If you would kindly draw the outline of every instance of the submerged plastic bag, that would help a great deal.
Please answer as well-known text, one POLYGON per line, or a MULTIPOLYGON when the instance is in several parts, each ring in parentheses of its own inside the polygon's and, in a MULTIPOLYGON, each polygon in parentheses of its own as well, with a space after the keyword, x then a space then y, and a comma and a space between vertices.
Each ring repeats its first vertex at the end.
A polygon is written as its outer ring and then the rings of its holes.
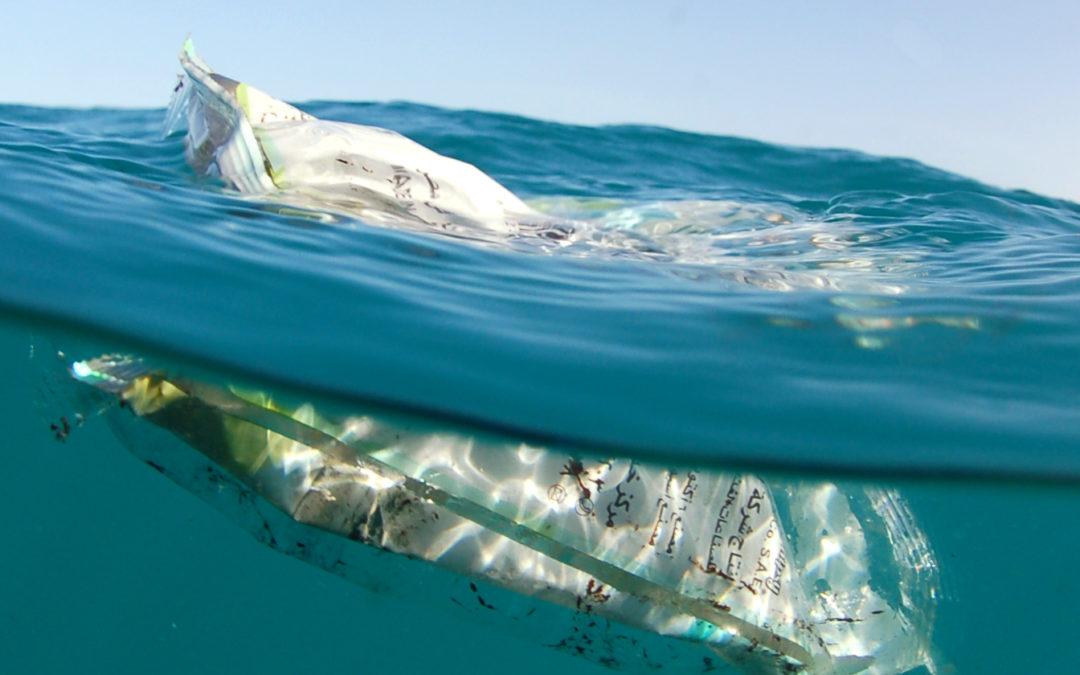
POLYGON ((471 434, 381 412, 326 416, 309 403, 288 406, 267 395, 183 378, 126 356, 105 356, 70 364, 72 377, 121 402, 110 414, 136 455, 228 514, 272 546, 370 587, 417 586, 428 603, 441 596, 414 566, 418 560, 454 574, 435 583, 457 605, 497 615, 544 643, 619 669, 711 671, 726 661, 744 673, 901 673, 924 665, 934 672, 928 649, 938 574, 933 554, 898 493, 874 488, 843 490, 834 483, 772 480, 741 473, 667 468, 627 458, 582 456, 487 435, 471 434), (152 421, 188 445, 168 444, 138 434, 152 421), (402 554, 401 566, 362 557, 374 549, 402 554), (463 577, 477 600, 461 597, 463 577))

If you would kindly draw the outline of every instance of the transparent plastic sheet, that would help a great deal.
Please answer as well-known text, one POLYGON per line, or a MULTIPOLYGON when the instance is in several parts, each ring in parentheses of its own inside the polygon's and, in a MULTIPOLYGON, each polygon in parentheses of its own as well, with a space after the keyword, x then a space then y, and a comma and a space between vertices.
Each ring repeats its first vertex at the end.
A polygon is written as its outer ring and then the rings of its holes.
POLYGON ((897 492, 870 487, 844 488, 830 482, 769 479, 743 473, 669 468, 626 458, 595 457, 446 428, 380 412, 325 416, 311 404, 283 405, 269 395, 187 379, 126 356, 105 356, 69 364, 72 376, 116 404, 101 407, 135 455, 227 514, 269 545, 373 589, 424 587, 421 601, 443 598, 470 612, 499 617, 530 638, 617 669, 703 672, 730 666, 744 673, 903 673, 922 666, 934 673, 929 645, 939 574, 930 546, 897 492), (377 551, 399 554, 400 560, 373 561, 377 551), (184 442, 169 441, 148 422, 184 442))

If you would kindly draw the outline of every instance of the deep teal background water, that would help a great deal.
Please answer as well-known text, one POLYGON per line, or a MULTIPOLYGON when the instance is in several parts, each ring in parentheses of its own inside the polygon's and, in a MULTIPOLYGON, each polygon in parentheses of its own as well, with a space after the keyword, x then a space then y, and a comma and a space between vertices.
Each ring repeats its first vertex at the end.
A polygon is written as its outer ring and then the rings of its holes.
POLYGON ((322 224, 195 177, 183 162, 181 136, 160 137, 161 110, 59 110, 0 105, 0 297, 8 445, 4 470, 0 662, 11 672, 290 672, 314 662, 333 670, 405 669, 495 672, 594 667, 415 606, 400 606, 262 548, 180 489, 138 464, 93 420, 59 445, 47 427, 56 402, 39 405, 41 369, 28 355, 87 339, 167 355, 220 373, 308 393, 405 407, 458 423, 668 460, 818 473, 900 484, 938 551, 948 586, 938 634, 944 661, 965 672, 1066 672, 1074 660, 1066 647, 1076 630, 1080 445, 1080 205, 1028 193, 1001 190, 912 162, 837 150, 811 150, 643 127, 581 128, 509 116, 410 105, 317 102, 303 107, 318 116, 394 128, 443 153, 472 162, 522 196, 614 231, 618 213, 645 214, 651 205, 735 202, 783 214, 790 224, 753 215, 730 222, 687 215, 674 224, 691 239, 654 238, 710 255, 629 256, 599 247, 550 255, 370 226, 352 219, 322 224))

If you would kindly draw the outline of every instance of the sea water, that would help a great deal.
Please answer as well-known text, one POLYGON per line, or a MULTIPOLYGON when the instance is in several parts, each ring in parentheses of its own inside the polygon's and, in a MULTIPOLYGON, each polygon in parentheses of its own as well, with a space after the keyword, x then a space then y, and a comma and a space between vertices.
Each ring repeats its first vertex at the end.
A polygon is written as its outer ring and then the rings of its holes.
POLYGON ((316 102, 301 107, 320 117, 393 128, 441 153, 473 163, 574 233, 568 240, 536 242, 390 228, 332 212, 240 196, 193 174, 184 162, 181 136, 161 137, 162 110, 62 110, 0 105, 0 295, 8 438, 4 478, 0 661, 9 672, 195 672, 396 669, 474 672, 603 670, 593 664, 491 626, 459 622, 435 606, 362 589, 269 550, 124 451, 92 409, 74 410, 56 374, 57 353, 98 349, 154 354, 208 374, 310 398, 399 409, 450 426, 670 463, 892 486, 904 495, 935 550, 944 583, 932 642, 941 672, 1069 672, 1074 664, 1069 638, 1077 631, 1080 447, 1080 205, 1024 192, 1001 190, 913 162, 837 150, 812 150, 649 127, 575 127, 510 116, 411 105, 316 102))

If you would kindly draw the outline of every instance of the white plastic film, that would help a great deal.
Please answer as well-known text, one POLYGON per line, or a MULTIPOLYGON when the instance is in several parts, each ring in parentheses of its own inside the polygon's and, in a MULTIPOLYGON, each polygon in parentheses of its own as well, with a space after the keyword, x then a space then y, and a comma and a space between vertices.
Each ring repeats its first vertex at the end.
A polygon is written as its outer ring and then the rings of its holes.
POLYGON ((545 223, 546 219, 474 166, 436 153, 392 130, 318 119, 252 87, 213 72, 196 54, 190 39, 179 56, 183 72, 170 104, 168 127, 176 127, 186 110, 187 129, 186 150, 188 161, 197 172, 222 179, 227 185, 247 194, 274 193, 297 205, 311 204, 362 216, 371 222, 421 225, 453 232, 473 229, 509 233, 545 223))

